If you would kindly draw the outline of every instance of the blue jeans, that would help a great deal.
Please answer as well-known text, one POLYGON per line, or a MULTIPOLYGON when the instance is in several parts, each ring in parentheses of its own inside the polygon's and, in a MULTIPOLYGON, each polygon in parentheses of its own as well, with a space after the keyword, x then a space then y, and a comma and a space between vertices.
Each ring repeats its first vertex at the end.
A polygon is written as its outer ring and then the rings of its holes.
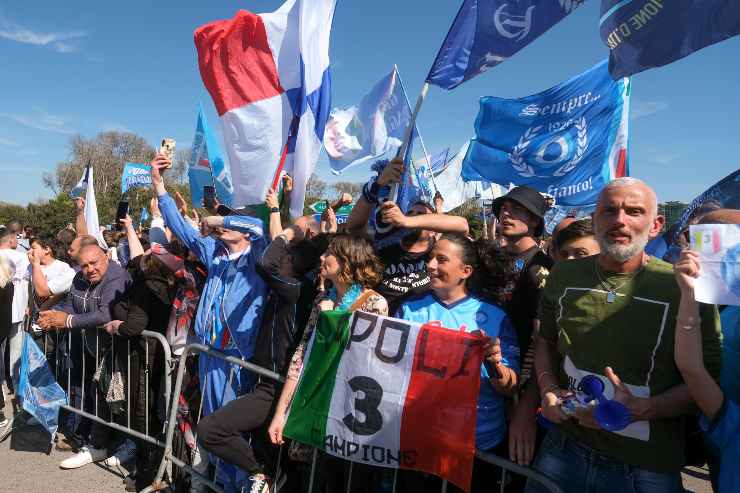
MULTIPOLYGON (((657 473, 619 462, 604 455, 565 436, 554 427, 548 433, 536 457, 533 468, 549 477, 566 493, 684 493, 680 472, 670 473, 657 473)), ((549 491, 535 481, 529 480, 524 493, 549 493, 549 491)))

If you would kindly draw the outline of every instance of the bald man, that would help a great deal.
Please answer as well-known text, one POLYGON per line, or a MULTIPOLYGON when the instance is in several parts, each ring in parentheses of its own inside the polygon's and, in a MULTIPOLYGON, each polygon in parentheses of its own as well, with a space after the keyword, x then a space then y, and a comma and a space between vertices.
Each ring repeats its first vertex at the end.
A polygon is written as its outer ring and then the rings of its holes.
MULTIPOLYGON (((593 217, 595 236, 601 250, 600 254, 557 264, 551 273, 540 304, 540 331, 536 341, 535 366, 543 415, 553 423, 533 465, 556 481, 563 490, 574 493, 590 491, 615 492, 629 491, 659 493, 683 493, 680 472, 684 464, 685 435, 684 419, 694 415, 693 403, 674 362, 674 330, 680 295, 670 264, 648 256, 644 250, 648 240, 660 233, 664 219, 658 215, 656 194, 644 183, 631 177, 611 181, 600 194, 593 217), (604 385, 604 397, 622 402, 624 413, 608 422, 591 407, 573 411, 561 406, 569 393, 582 390, 581 379, 587 375, 595 375, 604 385)), ((715 378, 719 377, 721 340, 716 306, 702 305, 701 322, 706 367, 715 378)), ((530 493, 543 491, 540 486, 528 483, 526 491, 530 493)))
MULTIPOLYGON (((110 262, 105 252, 96 243, 80 247, 77 259, 80 269, 73 280, 71 288, 64 302, 54 310, 42 311, 39 315, 38 324, 45 330, 71 331, 73 336, 72 357, 78 366, 84 357, 88 368, 95 368, 95 353, 99 347, 101 352, 110 343, 110 338, 100 332, 99 328, 112 319, 111 310, 113 304, 122 298, 132 281, 128 273, 115 262, 110 262), (81 352, 82 341, 87 350, 81 352), (76 337, 80 332, 84 333, 82 338, 76 337)), ((110 440, 110 428, 94 422, 92 426, 89 446, 82 447, 78 453, 64 460, 59 466, 64 469, 73 469, 108 458, 110 454, 106 450, 110 440)), ((93 371, 88 371, 78 377, 82 379, 87 392, 95 392, 92 380, 93 371)), ((105 400, 103 395, 98 401, 105 400)))

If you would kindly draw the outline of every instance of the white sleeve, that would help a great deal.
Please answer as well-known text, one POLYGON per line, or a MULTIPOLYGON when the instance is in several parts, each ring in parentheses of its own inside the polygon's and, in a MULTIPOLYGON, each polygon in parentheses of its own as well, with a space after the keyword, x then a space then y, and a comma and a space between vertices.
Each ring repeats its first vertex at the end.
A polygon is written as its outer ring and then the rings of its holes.
POLYGON ((54 295, 65 293, 70 290, 75 275, 75 271, 65 263, 65 267, 56 272, 52 279, 47 279, 47 284, 50 291, 54 295))

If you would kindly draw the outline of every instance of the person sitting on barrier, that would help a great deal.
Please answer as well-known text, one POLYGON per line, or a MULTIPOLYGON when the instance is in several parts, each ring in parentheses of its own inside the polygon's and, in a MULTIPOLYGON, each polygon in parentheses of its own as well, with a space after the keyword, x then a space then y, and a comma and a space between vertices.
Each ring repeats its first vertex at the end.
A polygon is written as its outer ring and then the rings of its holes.
MULTIPOLYGON (((258 271, 271 288, 258 336, 252 363, 279 375, 284 375, 290 358, 302 334, 303 327, 296 326, 296 306, 300 297, 304 275, 318 263, 321 252, 309 241, 304 239, 309 228, 308 218, 302 217, 292 226, 281 231, 267 248, 258 267, 258 271)), ((270 483, 267 474, 271 469, 274 457, 272 453, 260 454, 241 435, 261 429, 264 434, 282 385, 268 376, 259 375, 257 383, 251 392, 232 401, 222 408, 203 418, 197 428, 199 440, 204 449, 224 460, 236 465, 251 475, 251 491, 261 493, 270 483)))
MULTIPOLYGON (((183 258, 171 253, 159 244, 154 244, 145 252, 128 215, 122 222, 129 246, 131 256, 127 269, 132 278, 132 285, 112 307, 112 320, 104 325, 105 331, 115 338, 114 368, 119 368, 123 377, 124 396, 130 396, 130 400, 119 404, 114 415, 114 420, 141 433, 153 436, 162 431, 162 424, 158 419, 162 389, 161 381, 165 376, 164 354, 161 345, 155 340, 141 336, 143 331, 157 332, 163 334, 169 318, 169 313, 177 287, 177 274, 184 266, 183 258)), ((130 480, 126 490, 139 491, 152 484, 160 458, 159 448, 139 439, 132 441, 127 439, 117 453, 105 461, 108 466, 117 467, 136 458, 135 487, 130 480)))
MULTIPOLYGON (((685 463, 685 416, 694 410, 694 402, 674 362, 674 334, 670 327, 679 309, 680 291, 669 264, 649 256, 643 251, 647 242, 662 230, 663 218, 658 215, 656 194, 644 182, 631 178, 617 178, 600 191, 593 217, 595 234, 601 250, 599 255, 557 263, 549 277, 540 306, 540 329, 536 340, 535 365, 542 401, 542 415, 552 424, 532 466, 549 477, 565 491, 575 493, 588 491, 654 493, 678 493, 683 491, 680 472, 685 463), (622 404, 604 420, 604 412, 594 413, 598 406, 576 407, 573 400, 563 401, 582 388, 585 377, 603 384, 605 397, 622 404)), ((703 305, 700 311, 705 363, 713 377, 719 378, 721 342, 717 311, 714 306, 703 305)), ((526 493, 548 491, 529 480, 526 493)))
MULTIPOLYGON (((469 332, 479 330, 491 339, 486 348, 486 362, 481 368, 481 379, 476 428, 476 447, 481 450, 491 452, 503 457, 507 456, 505 401, 516 393, 518 379, 520 355, 516 331, 510 319, 503 310, 492 304, 481 300, 473 294, 478 283, 478 254, 473 242, 459 234, 445 234, 436 242, 427 265, 431 280, 429 293, 408 299, 402 304, 395 317, 420 323, 438 322, 444 327, 451 329, 463 328, 469 332)), ((499 469, 476 458, 473 470, 471 491, 480 492, 492 490, 499 475, 499 469)), ((419 490, 418 486, 409 490, 419 490)))
MULTIPOLYGON (((294 395, 302 369, 307 347, 316 326, 320 312, 328 310, 357 310, 382 315, 388 315, 388 304, 385 298, 373 289, 381 280, 382 265, 376 256, 369 241, 363 237, 355 235, 339 234, 332 239, 325 253, 321 256, 320 285, 327 281, 333 286, 327 290, 320 289, 301 339, 290 361, 285 381, 268 430, 269 437, 273 444, 280 445, 284 443, 282 434, 290 402, 294 395)), ((304 462, 310 461, 311 448, 293 443, 288 455, 294 460, 304 462)), ((355 466, 355 474, 359 472, 359 468, 355 466)))
MULTIPOLYGON (((171 165, 169 158, 158 154, 151 163, 152 183, 157 195, 160 210, 167 226, 172 232, 198 259, 207 268, 208 274, 200 299, 194 327, 195 339, 201 343, 240 359, 250 359, 254 354, 254 349, 268 291, 268 285, 258 274, 257 265, 268 243, 261 220, 244 215, 244 210, 230 211, 228 216, 209 216, 201 220, 201 234, 184 221, 173 198, 168 194, 163 181, 162 172, 171 165)), ((202 415, 208 415, 251 386, 253 377, 225 361, 213 358, 201 357, 199 361, 199 376, 202 384, 203 398, 202 415)))
MULTIPOLYGON (((64 330, 74 332, 82 331, 82 342, 85 349, 73 345, 71 354, 74 364, 84 364, 82 382, 92 400, 93 392, 100 392, 98 385, 94 385, 93 379, 98 363, 98 357, 109 341, 108 337, 102 337, 99 329, 111 320, 111 308, 124 294, 132 282, 129 274, 116 263, 110 262, 104 251, 97 244, 82 247, 78 255, 81 271, 74 277, 71 288, 64 301, 53 309, 39 312, 38 325, 45 330, 64 330)), ((64 469, 74 469, 109 457, 107 449, 111 435, 108 427, 96 421, 92 425, 90 436, 90 446, 85 446, 75 455, 63 461, 59 466, 64 469)), ((105 412, 105 394, 97 393, 100 406, 105 412)), ((108 413, 103 412, 97 417, 107 421, 110 417, 108 413)), ((83 403, 86 409, 90 409, 87 404, 83 403)))

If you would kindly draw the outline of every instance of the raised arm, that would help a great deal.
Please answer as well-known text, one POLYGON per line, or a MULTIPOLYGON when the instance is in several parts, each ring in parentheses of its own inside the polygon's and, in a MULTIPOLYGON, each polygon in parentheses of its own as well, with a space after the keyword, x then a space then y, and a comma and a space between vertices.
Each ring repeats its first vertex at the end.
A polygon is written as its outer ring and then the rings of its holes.
POLYGON ((467 221, 464 217, 441 214, 422 214, 414 216, 406 216, 394 202, 385 202, 381 207, 383 221, 399 228, 412 229, 420 229, 432 231, 439 233, 459 233, 467 235, 469 230, 467 221))
POLYGON ((75 223, 76 233, 78 237, 88 235, 88 233, 85 216, 84 210, 85 206, 85 199, 81 197, 74 199, 76 216, 75 217, 75 223))
POLYGON ((281 212, 276 191, 273 189, 269 189, 265 199, 265 204, 269 212, 269 232, 270 240, 275 240, 283 231, 281 212))
POLYGON ((161 170, 167 167, 169 163, 168 158, 162 155, 157 155, 151 163, 152 183, 158 197, 159 207, 167 226, 171 229, 172 233, 184 243, 189 249, 195 253, 204 265, 209 266, 213 257, 215 249, 215 240, 208 237, 200 237, 198 231, 192 228, 182 217, 179 212, 176 204, 172 197, 166 191, 161 174, 161 170))
POLYGON ((126 234, 129 250, 130 259, 133 259, 139 256, 144 254, 144 250, 132 223, 131 217, 127 214, 126 217, 120 221, 124 226, 126 234))
POLYGON ((402 161, 393 159, 383 170, 379 176, 368 181, 364 186, 361 195, 353 209, 344 228, 351 230, 357 230, 366 228, 374 208, 378 202, 378 195, 382 187, 388 186, 394 183, 400 182, 403 172, 404 165, 402 161))

